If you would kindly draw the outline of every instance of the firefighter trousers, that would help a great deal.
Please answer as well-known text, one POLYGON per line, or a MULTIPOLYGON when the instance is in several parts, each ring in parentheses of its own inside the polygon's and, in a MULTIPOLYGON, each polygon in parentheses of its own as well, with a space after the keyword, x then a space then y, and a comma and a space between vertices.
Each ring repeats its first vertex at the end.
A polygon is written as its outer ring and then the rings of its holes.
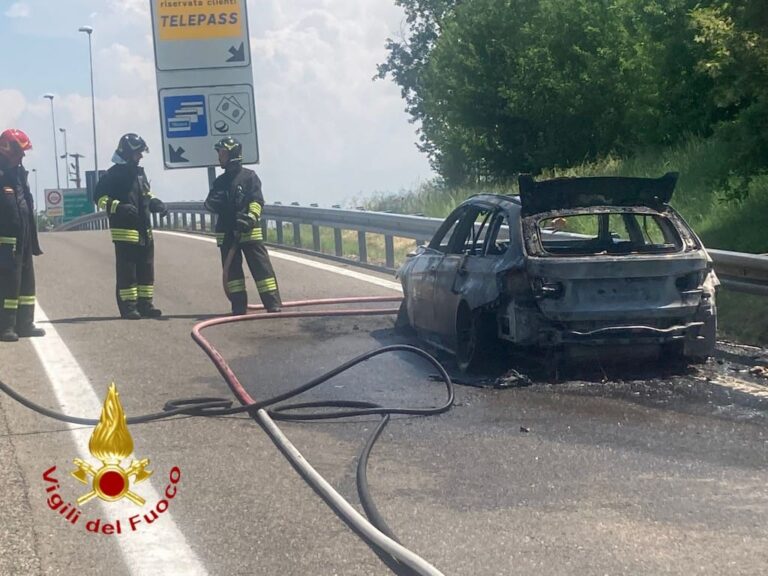
POLYGON ((150 240, 146 245, 142 245, 123 242, 115 242, 116 268, 116 297, 121 317, 140 306, 152 305, 154 293, 154 244, 150 240))
POLYGON ((34 320, 35 300, 35 279, 31 249, 28 245, 23 245, 17 249, 13 263, 0 269, 0 332, 10 328, 17 332, 22 331, 32 326, 34 320))
MULTIPOLYGON (((234 314, 244 314, 247 309, 247 294, 242 263, 244 257, 254 278, 259 295, 264 306, 268 310, 278 310, 282 305, 277 282, 266 247, 261 241, 251 241, 243 244, 235 244, 234 253, 227 275, 227 281, 228 295, 234 314)), ((220 246, 222 265, 226 265, 227 258, 234 241, 230 240, 220 246)))

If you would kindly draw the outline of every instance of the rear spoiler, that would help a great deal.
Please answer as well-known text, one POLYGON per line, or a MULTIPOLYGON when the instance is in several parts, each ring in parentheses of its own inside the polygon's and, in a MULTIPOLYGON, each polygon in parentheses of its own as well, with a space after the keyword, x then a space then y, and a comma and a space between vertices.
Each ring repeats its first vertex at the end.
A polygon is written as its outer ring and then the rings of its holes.
POLYGON ((523 215, 528 216, 548 211, 599 206, 620 206, 624 207, 645 206, 661 211, 666 208, 672 196, 678 177, 678 172, 669 172, 659 178, 623 177, 581 177, 559 178, 536 182, 531 175, 520 175, 518 181, 523 215))

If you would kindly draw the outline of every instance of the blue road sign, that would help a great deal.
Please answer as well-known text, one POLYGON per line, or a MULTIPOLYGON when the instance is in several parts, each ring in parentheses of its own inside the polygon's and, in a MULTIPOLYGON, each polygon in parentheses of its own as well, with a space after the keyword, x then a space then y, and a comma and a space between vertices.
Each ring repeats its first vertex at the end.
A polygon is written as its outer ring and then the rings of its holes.
POLYGON ((206 110, 206 104, 204 95, 185 95, 181 96, 168 96, 163 98, 163 103, 165 115, 165 129, 167 138, 206 137, 208 133, 206 110))

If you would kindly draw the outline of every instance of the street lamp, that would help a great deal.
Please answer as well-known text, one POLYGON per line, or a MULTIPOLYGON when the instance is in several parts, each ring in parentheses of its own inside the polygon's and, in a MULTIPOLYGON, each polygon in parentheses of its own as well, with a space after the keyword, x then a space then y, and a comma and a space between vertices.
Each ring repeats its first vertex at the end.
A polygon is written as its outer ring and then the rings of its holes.
POLYGON ((55 119, 53 103, 54 98, 54 94, 46 93, 43 97, 50 100, 52 121, 53 129, 52 131, 53 135, 54 153, 56 174, 57 184, 57 188, 60 189, 59 171, 56 133, 55 119))
POLYGON ((67 182, 66 187, 68 189, 70 188, 70 184, 68 160, 67 132, 66 128, 59 128, 59 131, 63 133, 64 139, 64 145, 65 153, 61 156, 65 161, 65 173, 67 182))
POLYGON ((93 72, 92 43, 91 38, 94 29, 90 26, 83 26, 78 29, 79 32, 83 32, 88 35, 89 51, 90 73, 91 96, 92 102, 92 118, 93 134, 94 156, 94 164, 95 176, 94 183, 98 182, 99 176, 97 153, 96 123, 93 72))
POLYGON ((37 227, 37 222, 40 217, 40 205, 37 199, 37 168, 32 168, 32 172, 35 176, 35 227, 37 227))

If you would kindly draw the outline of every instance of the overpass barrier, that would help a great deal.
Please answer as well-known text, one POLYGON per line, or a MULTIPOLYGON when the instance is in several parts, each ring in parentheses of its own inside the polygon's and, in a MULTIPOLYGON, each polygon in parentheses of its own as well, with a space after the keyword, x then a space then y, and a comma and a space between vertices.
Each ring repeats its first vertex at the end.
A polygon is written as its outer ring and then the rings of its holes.
MULTIPOLYGON (((268 245, 276 246, 382 271, 394 271, 409 244, 400 242, 404 239, 414 246, 428 242, 444 219, 359 210, 343 210, 339 208, 294 205, 268 204, 264 206, 261 223, 268 245), (372 247, 380 254, 371 258, 372 247)), ((716 271, 723 286, 731 290, 759 295, 768 296, 768 255, 760 255, 708 249, 716 271)), ((213 233, 217 217, 204 209, 203 202, 167 202, 169 215, 163 219, 152 213, 154 229, 202 233, 213 233)), ((57 226, 54 231, 83 230, 103 230, 109 227, 106 212, 96 212, 57 226)))

